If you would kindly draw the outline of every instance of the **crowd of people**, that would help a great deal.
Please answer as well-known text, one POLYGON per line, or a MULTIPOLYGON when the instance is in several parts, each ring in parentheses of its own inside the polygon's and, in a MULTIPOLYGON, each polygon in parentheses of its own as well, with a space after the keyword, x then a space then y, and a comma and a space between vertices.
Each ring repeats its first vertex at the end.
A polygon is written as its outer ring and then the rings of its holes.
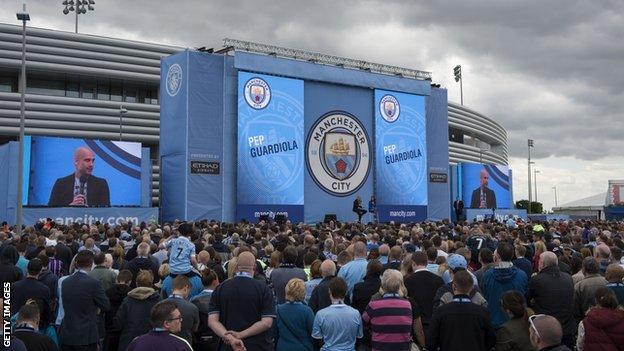
POLYGON ((5 288, 2 304, 6 322, 10 308, 11 335, 5 332, 2 350, 100 350, 104 351, 191 350, 502 350, 624 350, 624 223, 593 220, 528 222, 510 218, 506 221, 397 223, 319 223, 315 225, 285 223, 224 223, 209 221, 109 226, 101 223, 59 225, 50 220, 23 229, 20 234, 6 225, 0 229, 0 278, 5 288))

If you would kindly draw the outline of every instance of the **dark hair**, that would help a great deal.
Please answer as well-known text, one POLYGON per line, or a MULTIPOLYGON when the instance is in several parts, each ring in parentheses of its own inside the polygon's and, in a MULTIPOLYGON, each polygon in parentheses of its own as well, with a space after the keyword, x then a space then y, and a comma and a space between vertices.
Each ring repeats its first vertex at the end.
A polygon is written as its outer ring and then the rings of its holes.
MULTIPOLYGON (((426 266, 428 262, 428 252, 426 255, 425 253, 421 251, 416 251, 418 252, 415 252, 411 255, 412 261, 415 265, 420 266, 426 266)), ((438 251, 434 248, 432 249, 436 250, 436 255, 438 251)))
POLYGON ((497 247, 496 251, 502 262, 503 261, 508 262, 508 261, 512 261, 514 256, 514 249, 511 244, 510 244, 506 242, 500 242, 498 246, 497 247))
POLYGON ((126 269, 120 271, 117 277, 117 282, 123 283, 127 283, 132 281, 133 280, 133 276, 132 272, 126 269))
POLYGON ((153 327, 162 327, 165 321, 172 318, 173 311, 177 309, 177 305, 173 302, 168 300, 163 300, 165 301, 161 301, 152 307, 150 315, 150 322, 153 327))
POLYGON ((101 252, 97 254, 96 254, 94 258, 94 264, 96 265, 100 265, 104 264, 106 258, 105 253, 101 252))
POLYGON ((617 309, 619 304, 617 297, 612 289, 603 286, 597 289, 595 294, 595 298, 597 305, 604 308, 613 309, 617 309))
POLYGON ((308 251, 304 256, 304 265, 309 266, 307 265, 311 265, 318 257, 319 256, 315 253, 311 251, 308 251))
POLYGON ((288 246, 283 250, 282 255, 282 262, 286 264, 296 264, 298 257, 297 249, 291 246, 288 246))
POLYGON ((590 256, 591 257, 587 257, 583 260, 582 267, 586 275, 599 273, 599 266, 595 259, 594 258, 590 256))
POLYGON ((41 262, 42 266, 42 270, 44 268, 47 268, 49 264, 49 258, 44 253, 40 253, 37 257, 41 262))
POLYGON ((488 248, 481 248, 479 251, 479 256, 482 262, 486 264, 492 263, 493 261, 493 255, 492 251, 488 248))
POLYGON ((26 252, 27 246, 28 245, 24 242, 21 242, 16 245, 16 248, 19 254, 20 253, 26 252))
POLYGON ((366 277, 379 277, 383 271, 383 265, 377 260, 375 259, 368 262, 366 272, 366 277))
POLYGON ((201 271, 201 278, 202 284, 205 288, 213 284, 213 282, 217 280, 218 278, 216 272, 215 272, 209 268, 206 268, 201 271))
POLYGON ((438 251, 436 247, 430 246, 432 247, 427 248, 426 251, 426 256, 429 261, 435 261, 438 256, 438 251))
POLYGON ((522 318, 525 324, 528 326, 528 314, 525 299, 523 295, 517 291, 512 290, 504 293, 501 298, 501 305, 504 310, 508 310, 512 313, 514 318, 522 318))
POLYGON ((41 260, 37 258, 36 258, 29 260, 27 267, 28 274, 33 275, 38 275, 41 271, 43 267, 41 260))
POLYGON ((76 268, 91 268, 94 262, 94 253, 88 250, 84 250, 79 252, 78 253, 75 258, 75 264, 76 268))
POLYGON ((38 304, 35 300, 29 300, 19 309, 18 316, 18 320, 21 321, 26 320, 31 321, 40 318, 40 308, 38 304))
POLYGON ((179 230, 180 234, 186 237, 191 236, 193 233, 193 228, 192 224, 188 223, 182 223, 178 228, 178 232, 179 230))
POLYGON ((473 279, 469 272, 466 270, 461 270, 453 274, 453 279, 452 283, 458 291, 466 294, 471 291, 474 284, 473 279))
POLYGON ((332 298, 339 299, 343 299, 346 295, 348 288, 346 283, 344 279, 340 277, 335 277, 330 280, 329 285, 330 294, 332 298))

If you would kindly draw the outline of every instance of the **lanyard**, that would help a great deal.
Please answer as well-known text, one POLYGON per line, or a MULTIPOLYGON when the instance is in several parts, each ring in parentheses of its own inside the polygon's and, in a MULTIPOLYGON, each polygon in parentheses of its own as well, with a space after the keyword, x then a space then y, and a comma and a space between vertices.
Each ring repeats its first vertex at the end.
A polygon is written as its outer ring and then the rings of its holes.
POLYGON ((463 297, 459 297, 457 298, 453 298, 453 300, 451 301, 455 302, 470 303, 472 302, 471 299, 463 297))
POLYGON ((247 272, 237 272, 236 271, 235 276, 240 277, 254 278, 253 277, 253 275, 247 272))
POLYGON ((398 294, 394 293, 387 293, 383 295, 383 298, 394 297, 394 298, 401 297, 398 294))
POLYGON ((168 297, 171 298, 185 299, 180 295, 176 294, 172 294, 168 297))

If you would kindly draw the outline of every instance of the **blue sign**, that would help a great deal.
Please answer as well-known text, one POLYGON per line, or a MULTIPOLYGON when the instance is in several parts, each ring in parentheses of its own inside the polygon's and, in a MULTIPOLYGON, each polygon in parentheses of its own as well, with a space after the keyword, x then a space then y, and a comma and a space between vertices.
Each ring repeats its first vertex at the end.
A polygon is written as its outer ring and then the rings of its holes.
POLYGON ((75 208, 23 208, 23 223, 27 225, 33 225, 40 221, 44 221, 49 218, 58 223, 64 225, 69 225, 76 223, 91 225, 97 222, 113 226, 125 223, 130 223, 134 226, 138 226, 141 222, 154 223, 158 222, 158 207, 138 208, 139 207, 131 208, 93 208, 77 207, 75 208))
POLYGON ((376 190, 380 221, 399 220, 397 221, 414 221, 426 218, 427 194, 427 151, 426 130, 425 97, 417 95, 381 90, 375 90, 375 122, 376 150, 375 154, 376 166, 376 190))
POLYGON ((303 105, 304 98, 303 81, 299 80, 243 72, 239 72, 238 81, 238 161, 237 184, 237 217, 249 219, 249 213, 282 212, 289 213, 292 221, 302 221, 304 198, 304 128, 303 105))

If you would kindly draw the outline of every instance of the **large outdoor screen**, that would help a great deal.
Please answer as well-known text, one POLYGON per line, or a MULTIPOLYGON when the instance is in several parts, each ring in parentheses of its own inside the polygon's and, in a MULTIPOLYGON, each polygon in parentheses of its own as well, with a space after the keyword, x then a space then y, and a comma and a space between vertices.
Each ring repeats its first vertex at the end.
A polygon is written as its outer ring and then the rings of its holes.
POLYGON ((50 137, 32 137, 25 154, 26 168, 30 170, 25 185, 28 196, 27 206, 73 207, 139 206, 141 202, 141 143, 50 137))
POLYGON ((509 170, 508 166, 502 165, 467 164, 465 163, 461 165, 462 173, 463 200, 466 208, 487 209, 506 209, 510 208, 510 183, 509 170))

